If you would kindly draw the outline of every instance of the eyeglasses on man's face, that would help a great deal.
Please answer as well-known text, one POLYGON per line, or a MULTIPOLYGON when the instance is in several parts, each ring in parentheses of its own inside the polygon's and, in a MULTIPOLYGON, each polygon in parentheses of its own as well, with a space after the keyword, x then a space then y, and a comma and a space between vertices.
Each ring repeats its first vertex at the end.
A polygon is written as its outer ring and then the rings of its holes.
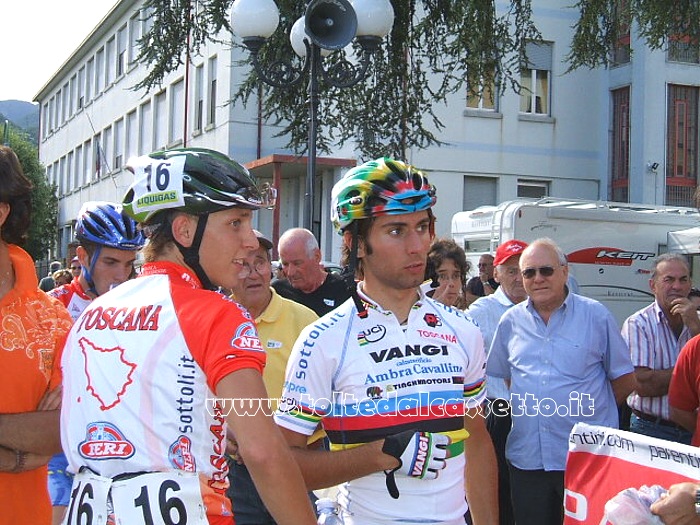
POLYGON ((254 272, 263 275, 266 273, 270 273, 271 269, 269 261, 262 259, 256 259, 251 266, 251 264, 245 261, 243 264, 243 269, 239 277, 241 278, 245 278, 249 276, 254 272))
POLYGON ((527 268, 521 271, 521 273, 524 279, 531 279, 535 277, 538 272, 541 276, 546 278, 550 277, 554 274, 555 268, 551 266, 543 266, 541 267, 533 267, 527 268))

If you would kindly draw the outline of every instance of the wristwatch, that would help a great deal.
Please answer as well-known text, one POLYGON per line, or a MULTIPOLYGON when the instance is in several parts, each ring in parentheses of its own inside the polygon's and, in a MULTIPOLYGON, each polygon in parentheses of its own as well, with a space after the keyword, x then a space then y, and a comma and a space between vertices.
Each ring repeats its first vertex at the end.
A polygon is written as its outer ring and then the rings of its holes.
POLYGON ((696 489, 695 496, 695 505, 694 503, 695 511, 696 515, 700 516, 700 489, 696 489))

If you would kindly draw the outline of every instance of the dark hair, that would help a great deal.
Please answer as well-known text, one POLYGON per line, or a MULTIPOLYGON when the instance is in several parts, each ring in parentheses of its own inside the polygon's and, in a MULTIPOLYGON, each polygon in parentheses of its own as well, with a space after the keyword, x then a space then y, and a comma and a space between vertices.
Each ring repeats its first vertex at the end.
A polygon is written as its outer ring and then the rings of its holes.
POLYGON ((9 204, 10 212, 0 231, 0 235, 5 242, 20 245, 26 240, 30 225, 32 205, 31 200, 32 183, 25 177, 19 159, 13 150, 5 146, 0 146, 0 201, 9 204))
POLYGON ((452 260, 460 273, 461 289, 461 297, 464 297, 466 290, 466 277, 471 269, 471 265, 467 259, 465 252, 456 242, 451 239, 441 239, 435 239, 430 248, 428 253, 425 280, 432 279, 437 280, 437 271, 446 260, 452 260))

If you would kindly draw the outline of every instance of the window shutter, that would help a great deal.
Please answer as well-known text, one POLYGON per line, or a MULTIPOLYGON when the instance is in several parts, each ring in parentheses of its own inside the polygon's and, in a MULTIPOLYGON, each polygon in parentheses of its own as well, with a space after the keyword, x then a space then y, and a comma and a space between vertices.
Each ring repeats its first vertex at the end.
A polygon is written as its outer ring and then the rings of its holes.
POLYGON ((526 56, 522 66, 528 69, 544 70, 551 71, 552 69, 552 44, 545 42, 542 43, 528 42, 526 44, 526 56))

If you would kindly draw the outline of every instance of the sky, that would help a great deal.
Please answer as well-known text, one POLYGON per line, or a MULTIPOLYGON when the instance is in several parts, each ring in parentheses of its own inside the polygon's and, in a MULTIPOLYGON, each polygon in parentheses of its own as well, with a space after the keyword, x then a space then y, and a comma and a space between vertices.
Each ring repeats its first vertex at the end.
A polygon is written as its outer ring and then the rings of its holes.
POLYGON ((44 85, 117 2, 117 0, 4 0, 2 11, 2 31, 0 35, 0 63, 2 70, 0 85, 0 100, 22 100, 32 102, 34 97, 44 85))

